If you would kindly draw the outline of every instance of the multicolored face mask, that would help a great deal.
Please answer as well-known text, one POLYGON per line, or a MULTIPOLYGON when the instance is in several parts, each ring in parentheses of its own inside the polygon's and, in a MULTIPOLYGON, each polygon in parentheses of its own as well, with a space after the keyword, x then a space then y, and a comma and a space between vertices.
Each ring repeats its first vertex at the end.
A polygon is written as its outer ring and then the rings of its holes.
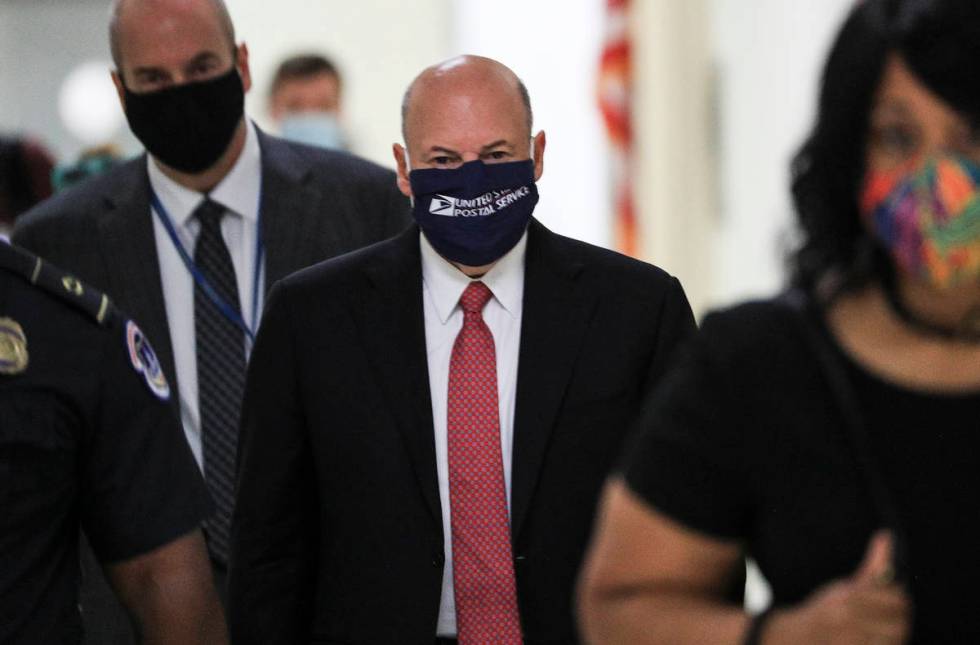
POLYGON ((865 223, 876 239, 888 250, 899 267, 939 288, 950 288, 958 285, 980 283, 980 165, 970 159, 955 155, 941 155, 910 163, 892 171, 870 171, 865 178, 860 205, 865 223))

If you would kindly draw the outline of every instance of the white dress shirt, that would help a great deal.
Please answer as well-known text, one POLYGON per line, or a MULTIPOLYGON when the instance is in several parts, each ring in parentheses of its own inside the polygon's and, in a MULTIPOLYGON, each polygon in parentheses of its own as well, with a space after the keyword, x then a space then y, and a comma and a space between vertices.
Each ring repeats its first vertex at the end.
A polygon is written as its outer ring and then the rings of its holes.
MULTIPOLYGON (((443 527, 445 562, 437 635, 445 637, 456 637, 456 621, 453 582, 447 429, 449 366, 453 345, 462 326, 464 315, 458 304, 460 296, 472 280, 439 255, 424 236, 420 235, 425 335, 435 438, 436 457, 443 527)), ((480 279, 494 294, 484 307, 483 318, 493 336, 496 358, 501 450, 508 507, 510 511, 513 427, 524 283, 524 267, 527 234, 480 279)))
MULTIPOLYGON (((256 245, 258 230, 261 177, 261 157, 258 137, 253 124, 248 121, 245 145, 236 163, 222 181, 208 195, 228 210, 221 222, 221 230, 235 269, 242 316, 249 327, 255 330, 258 320, 253 320, 253 310, 260 314, 263 303, 264 265, 256 267, 256 245), (256 268, 260 272, 257 293, 252 293, 256 268)), ((181 418, 186 437, 199 466, 203 467, 198 394, 194 308, 194 280, 157 213, 153 212, 154 233, 164 299, 178 382, 181 418)), ((170 218, 181 244, 192 259, 200 223, 191 216, 205 196, 181 185, 165 175, 148 156, 148 169, 150 184, 170 218)), ((250 349, 250 342, 246 336, 246 357, 250 349)))

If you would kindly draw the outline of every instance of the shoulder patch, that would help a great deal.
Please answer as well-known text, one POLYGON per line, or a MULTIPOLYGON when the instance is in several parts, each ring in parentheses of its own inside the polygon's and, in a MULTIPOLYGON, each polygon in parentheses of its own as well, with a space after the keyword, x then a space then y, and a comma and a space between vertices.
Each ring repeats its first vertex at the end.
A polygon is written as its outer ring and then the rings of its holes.
POLYGON ((9 375, 16 375, 21 373, 27 368, 29 360, 27 348, 27 339, 20 324, 16 320, 3 316, 0 320, 0 374, 9 375))
POLYGON ((113 309, 110 299, 105 294, 90 287, 70 274, 59 269, 37 256, 17 247, 0 242, 0 267, 18 275, 27 281, 60 300, 84 312, 100 325, 109 323, 113 309))
POLYGON ((142 375, 150 391, 160 400, 167 401, 170 397, 170 388, 159 361, 154 352, 149 342, 134 321, 128 320, 125 326, 125 338, 130 359, 133 367, 137 373, 142 375))

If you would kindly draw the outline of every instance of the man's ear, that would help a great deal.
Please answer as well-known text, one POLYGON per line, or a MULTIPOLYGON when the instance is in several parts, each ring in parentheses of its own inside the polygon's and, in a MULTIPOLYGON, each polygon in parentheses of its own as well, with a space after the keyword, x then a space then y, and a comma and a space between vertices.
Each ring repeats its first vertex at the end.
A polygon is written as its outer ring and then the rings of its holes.
POLYGON ((533 139, 534 144, 533 149, 533 154, 535 181, 537 181, 542 177, 544 166, 543 159, 546 143, 546 138, 545 133, 542 129, 533 139))
POLYGON ((242 82, 244 91, 248 92, 252 85, 252 81, 250 73, 248 48, 246 43, 242 42, 236 49, 236 54, 237 58, 236 63, 242 82))
POLYGON ((408 175, 409 171, 408 166, 408 154, 405 148, 400 144, 394 143, 392 148, 397 167, 397 184, 400 191, 407 197, 412 197, 412 191, 408 175))
POLYGON ((117 93, 118 99, 124 112, 126 107, 125 96, 125 88, 121 77, 121 73, 117 70, 112 70, 110 74, 117 93))

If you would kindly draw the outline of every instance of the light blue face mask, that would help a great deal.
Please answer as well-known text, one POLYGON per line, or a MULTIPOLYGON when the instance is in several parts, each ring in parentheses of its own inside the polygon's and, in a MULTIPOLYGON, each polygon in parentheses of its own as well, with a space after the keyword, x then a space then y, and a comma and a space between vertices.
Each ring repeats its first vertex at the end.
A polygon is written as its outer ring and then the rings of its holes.
POLYGON ((340 150, 347 150, 348 146, 345 134, 336 116, 329 112, 301 112, 287 115, 282 121, 280 131, 283 138, 300 143, 324 148, 340 150))

